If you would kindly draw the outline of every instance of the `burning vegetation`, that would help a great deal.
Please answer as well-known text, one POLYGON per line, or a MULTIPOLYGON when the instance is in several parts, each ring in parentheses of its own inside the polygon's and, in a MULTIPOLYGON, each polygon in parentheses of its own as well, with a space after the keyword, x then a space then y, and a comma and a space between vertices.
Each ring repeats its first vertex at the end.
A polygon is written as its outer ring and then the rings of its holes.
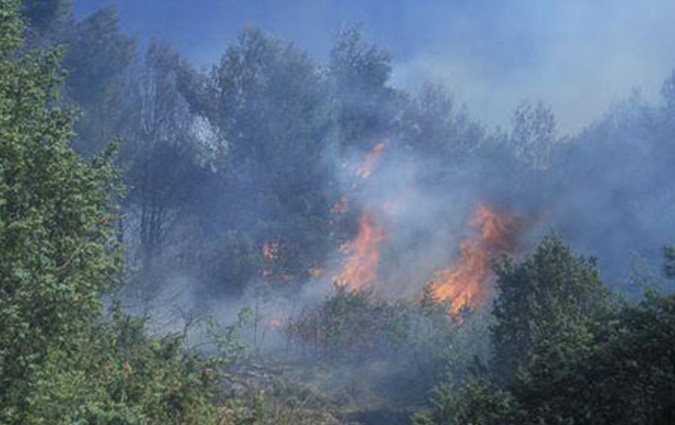
POLYGON ((428 284, 435 301, 449 303, 448 312, 453 318, 459 319, 461 310, 465 307, 476 307, 485 306, 493 293, 494 277, 491 271, 491 264, 503 253, 513 254, 517 250, 520 237, 525 227, 525 219, 505 211, 499 211, 485 204, 481 204, 474 213, 469 222, 469 226, 479 233, 475 237, 463 240, 460 245, 460 260, 455 266, 436 271, 428 284))
MULTIPOLYGON (((334 280, 335 285, 354 291, 361 291, 374 288, 378 281, 377 270, 380 260, 380 249, 386 237, 386 231, 383 225, 377 220, 372 212, 366 209, 361 215, 358 224, 358 230, 355 237, 341 246, 339 251, 348 256, 341 270, 334 280)), ((377 142, 371 151, 366 154, 365 158, 356 171, 356 175, 363 179, 369 178, 373 172, 386 146, 386 142, 377 142)), ((345 214, 349 209, 348 199, 344 194, 333 206, 331 210, 332 214, 345 214)))
MULTIPOLYGON (((462 240, 459 247, 460 257, 456 265, 436 271, 427 285, 435 303, 448 303, 448 314, 457 320, 462 309, 466 307, 475 308, 485 306, 492 295, 494 280, 491 265, 502 254, 514 254, 518 250, 522 233, 526 227, 526 219, 513 213, 496 209, 486 204, 480 204, 469 220, 469 227, 477 232, 476 236, 462 240)), ((380 264, 382 246, 385 242, 387 233, 382 225, 376 220, 371 212, 364 212, 359 221, 358 233, 352 240, 341 247, 341 251, 348 255, 341 272, 335 279, 335 284, 352 291, 371 291, 384 284, 378 280, 378 268, 380 264)))
POLYGON ((362 178, 368 178, 373 172, 381 156, 384 152, 386 146, 386 142, 382 141, 376 143, 372 150, 367 154, 365 159, 359 167, 357 171, 357 175, 362 178))
MULTIPOLYGON (((492 263, 503 253, 514 254, 518 248, 522 233, 526 226, 526 220, 514 213, 494 208, 486 203, 481 203, 476 209, 468 221, 468 226, 477 233, 474 237, 461 240, 459 247, 460 257, 455 265, 436 271, 428 283, 425 291, 431 295, 433 302, 447 304, 447 313, 458 322, 462 310, 467 307, 475 308, 487 305, 493 291, 494 277, 491 268, 492 263)), ((387 232, 382 224, 386 219, 375 215, 374 211, 380 211, 366 206, 359 219, 356 236, 341 246, 340 250, 346 257, 342 269, 333 281, 335 285, 349 291, 371 292, 386 284, 378 279, 378 268, 381 262, 381 250, 387 239, 387 232)), ((386 142, 378 142, 368 154, 356 170, 356 175, 364 179, 369 178, 374 172, 378 161, 384 152, 386 142)), ((335 214, 343 214, 349 210, 348 196, 343 195, 333 206, 331 212, 335 214)))
POLYGON ((357 236, 351 241, 345 244, 341 248, 342 252, 349 255, 341 272, 335 279, 336 285, 345 287, 350 290, 359 291, 367 289, 373 289, 378 280, 377 275, 377 270, 380 259, 380 252, 381 246, 386 237, 386 232, 383 226, 376 221, 371 213, 365 211, 359 221, 357 236))
MULTIPOLYGON (((472 117, 452 95, 433 83, 416 94, 402 89, 422 74, 443 67, 429 51, 416 52, 413 32, 398 31, 406 39, 405 69, 398 69, 388 51, 368 43, 360 27, 343 27, 321 63, 312 51, 248 25, 213 65, 199 70, 168 44, 134 39, 123 32, 114 6, 88 15, 71 0, 0 0, 0 424, 456 425, 522 424, 671 425, 675 423, 675 289, 663 280, 675 277, 675 246, 665 247, 665 277, 652 273, 647 263, 624 268, 637 254, 656 266, 664 243, 675 241, 675 72, 664 82, 661 102, 631 96, 577 134, 560 134, 549 106, 524 102, 514 111, 510 128, 491 129, 499 110, 527 86, 514 83, 503 55, 510 43, 494 43, 494 37, 533 44, 512 25, 514 13, 528 9, 510 4, 502 11, 509 16, 499 28, 500 10, 493 7, 440 7, 442 1, 405 20, 410 8, 392 6, 393 15, 350 7, 341 16, 372 16, 375 29, 452 26, 442 15, 498 25, 463 41, 458 30, 447 51, 459 55, 448 64, 496 64, 497 79, 485 72, 463 82, 460 96, 487 83, 485 117, 472 117), (531 221, 475 199, 519 209, 546 206, 547 225, 603 260, 582 257, 556 237, 548 237, 519 261, 497 261, 503 253, 515 256, 531 221), (631 292, 606 287, 601 277, 611 267, 611 282, 628 281, 631 292), (482 46, 475 61, 461 47, 468 43, 482 46)), ((670 59, 670 32, 652 33, 646 24, 665 24, 670 29, 667 2, 655 11, 650 5, 555 10, 575 22, 526 15, 539 59, 568 57, 546 47, 572 47, 576 38, 611 55, 604 62, 632 65, 625 58, 634 57, 642 67, 595 64, 572 60, 566 76, 593 68, 593 78, 573 84, 584 89, 579 106, 559 87, 540 94, 586 120, 608 86, 591 87, 606 69, 653 73, 670 59), (667 55, 652 64, 632 54, 642 44, 667 55), (589 29, 598 41, 587 43, 589 29)), ((300 13, 327 28, 335 13, 300 13)), ((142 1, 158 16, 175 16, 158 6, 179 2, 142 1)), ((307 9, 309 2, 278 2, 285 11, 307 9)), ((549 70, 553 64, 531 62, 533 70, 549 70)), ((443 42, 421 34, 427 47, 443 42)), ((250 13, 224 6, 235 17, 250 13)))

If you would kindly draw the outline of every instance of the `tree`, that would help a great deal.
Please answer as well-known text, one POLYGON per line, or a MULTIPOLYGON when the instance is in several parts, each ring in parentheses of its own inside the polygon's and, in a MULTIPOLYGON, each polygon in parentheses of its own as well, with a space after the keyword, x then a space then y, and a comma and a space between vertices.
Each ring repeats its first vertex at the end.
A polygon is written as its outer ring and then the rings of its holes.
POLYGON ((591 340, 580 346, 561 341, 549 346, 544 361, 537 362, 528 373, 528 379, 523 380, 510 390, 529 413, 533 423, 572 423, 623 424, 670 424, 675 418, 675 402, 672 395, 675 390, 675 350, 672 341, 675 336, 675 296, 662 297, 653 293, 647 293, 645 300, 636 305, 626 305, 612 312, 611 320, 595 323, 591 340))
POLYGON ((445 164, 449 161, 456 162, 466 159, 471 152, 479 147, 485 137, 483 128, 477 123, 471 120, 466 111, 456 108, 451 97, 442 86, 426 86, 419 96, 412 100, 403 113, 400 125, 403 139, 413 150, 426 156, 425 160, 440 157, 445 164))
POLYGON ((374 140, 390 137, 394 129, 394 120, 398 113, 402 102, 397 92, 387 85, 392 71, 391 54, 373 45, 369 45, 364 39, 362 26, 343 27, 337 37, 336 43, 329 55, 328 73, 332 88, 332 93, 341 146, 345 147, 357 147, 367 151, 374 140))
POLYGON ((668 278, 672 278, 675 277, 675 246, 671 245, 664 246, 664 258, 665 256, 664 269, 665 273, 668 278))
POLYGON ((566 339, 568 343, 584 344, 591 330, 587 327, 608 310, 608 293, 600 277, 594 261, 573 254, 570 248, 555 236, 548 236, 541 242, 532 256, 518 265, 506 258, 496 267, 498 296, 494 304, 495 325, 492 329, 493 369, 507 381, 511 382, 527 370, 546 347, 566 339))
MULTIPOLYGON (((17 1, 0 0, 0 184, 0 423, 12 425, 67 424, 79 423, 98 424, 239 423, 244 420, 244 410, 218 406, 213 402, 220 389, 215 371, 232 358, 204 360, 200 353, 184 349, 180 334, 159 338, 146 335, 142 320, 131 318, 114 305, 109 320, 102 320, 102 295, 117 287, 120 281, 121 261, 115 226, 117 208, 114 204, 119 195, 118 176, 112 166, 113 149, 86 161, 71 148, 73 114, 58 108, 58 89, 63 80, 58 51, 21 51, 22 26, 17 14, 17 1)), ((231 346, 232 332, 220 339, 222 346, 231 346)))
POLYGON ((27 42, 31 44, 43 44, 47 43, 55 37, 63 28, 64 23, 67 21, 72 7, 73 0, 22 0, 20 10, 25 19, 28 32, 27 38, 27 42))
POLYGON ((564 212, 556 217, 556 228, 565 233, 570 244, 591 250, 601 258, 613 258, 603 268, 604 275, 632 297, 639 298, 642 291, 622 284, 635 255, 646 257, 650 262, 659 259, 664 236, 675 228, 675 216, 661 213, 675 203, 675 191, 668 176, 675 154, 672 143, 672 135, 675 130, 675 115, 667 107, 657 108, 651 105, 635 91, 631 96, 616 104, 599 119, 565 143, 560 144, 556 154, 555 166, 549 170, 546 184, 539 188, 544 197, 539 203, 565 205, 564 212), (582 199, 592 199, 594 202, 578 202, 582 199))
MULTIPOLYGON (((321 160, 334 136, 326 86, 315 65, 306 54, 287 42, 268 36, 258 29, 246 28, 241 33, 237 44, 228 49, 212 73, 207 90, 199 92, 207 95, 208 103, 203 96, 192 96, 200 100, 192 105, 198 108, 195 112, 208 118, 218 137, 217 169, 220 179, 211 187, 223 195, 204 204, 204 219, 211 226, 218 226, 222 234, 236 232, 245 238, 250 237, 260 247, 269 240, 279 239, 284 249, 283 268, 286 275, 297 276, 321 262, 329 246, 325 237, 330 214, 329 194, 325 189, 333 177, 334 170, 321 160)), ((247 282, 227 282, 228 285, 242 285, 247 282)))
POLYGON ((661 90, 661 94, 665 102, 665 106, 668 111, 672 111, 675 107, 675 69, 668 78, 664 82, 661 90))
POLYGON ((643 301, 635 304, 607 304, 607 291, 599 280, 594 264, 583 258, 576 256, 556 238, 549 237, 542 242, 533 256, 517 266, 505 261, 498 269, 500 291, 495 307, 496 323, 491 336, 496 359, 492 373, 463 383, 441 387, 430 415, 419 418, 419 424, 461 424, 465 423, 530 425, 541 424, 578 424, 585 423, 602 425, 671 424, 675 416, 675 403, 672 397, 675 386, 675 350, 672 341, 675 336, 675 296, 661 296, 652 291, 647 292, 643 301))
POLYGON ((535 169, 542 170, 550 167, 552 160, 552 151, 557 140, 555 116, 549 107, 540 102, 534 105, 528 102, 523 102, 515 109, 512 119, 512 131, 510 137, 510 143, 514 147, 516 157, 535 169))
POLYGON ((0 119, 3 123, 0 129, 0 324, 0 417, 3 423, 23 423, 35 382, 35 373, 45 361, 48 352, 56 347, 64 352, 73 349, 77 333, 98 316, 101 304, 100 295, 118 283, 120 261, 113 223, 115 219, 111 203, 116 193, 116 174, 110 165, 111 151, 89 162, 81 159, 69 146, 72 135, 72 115, 55 106, 62 75, 57 51, 18 54, 23 28, 16 13, 16 1, 2 0, 0 6, 0 119))
POLYGON ((135 116, 134 104, 125 80, 125 74, 133 63, 136 55, 136 41, 121 32, 117 11, 113 6, 107 6, 78 22, 70 22, 62 31, 56 43, 64 45, 65 51, 63 64, 68 73, 65 90, 67 100, 81 109, 81 115, 75 125, 77 136, 74 140, 74 146, 81 154, 90 155, 100 152, 111 138, 126 136, 124 129, 129 127, 129 119, 135 116))
POLYGON ((129 223, 132 229, 132 249, 137 247, 144 269, 149 269, 155 259, 161 255, 169 238, 177 236, 175 231, 196 208, 193 204, 197 203, 200 186, 207 177, 210 160, 204 152, 207 141, 200 137, 197 118, 191 111, 178 86, 179 72, 184 65, 179 55, 164 45, 153 43, 148 49, 142 66, 136 76, 135 100, 138 104, 138 114, 129 134, 122 160, 128 168, 127 183, 130 188, 128 200, 129 223))

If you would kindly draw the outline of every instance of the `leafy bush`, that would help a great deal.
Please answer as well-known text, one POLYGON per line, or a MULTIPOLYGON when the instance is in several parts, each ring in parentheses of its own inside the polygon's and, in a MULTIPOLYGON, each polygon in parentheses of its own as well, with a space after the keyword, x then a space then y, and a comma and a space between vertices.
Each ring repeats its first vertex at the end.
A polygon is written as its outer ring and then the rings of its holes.
POLYGON ((495 305, 497 322, 491 331, 494 345, 496 358, 489 373, 458 386, 447 385, 439 389, 430 414, 418 417, 418 424, 644 424, 671 424, 675 418, 675 348, 672 343, 675 333, 675 295, 663 296, 650 291, 640 304, 610 304, 607 300, 607 291, 599 280, 593 264, 574 256, 558 239, 546 238, 533 256, 519 265, 505 263, 498 269, 500 293, 495 305), (520 342, 519 350, 507 349, 516 341, 520 342), (508 309, 511 302, 521 307, 519 311, 508 309))
POLYGON ((220 381, 222 367, 237 357, 240 347, 234 340, 233 328, 227 327, 216 335, 217 356, 209 358, 184 346, 182 335, 152 336, 146 332, 143 322, 115 308, 109 321, 102 316, 102 296, 118 286, 122 270, 114 203, 121 196, 113 164, 114 148, 87 162, 69 147, 73 135, 71 114, 58 108, 58 90, 62 77, 59 51, 26 52, 21 43, 23 27, 17 13, 18 1, 0 0, 0 423, 11 425, 74 424, 100 425, 207 424, 251 424, 294 423, 333 424, 338 422, 327 413, 308 409, 287 410, 261 399, 250 403, 224 399, 220 381))
POLYGON ((403 345, 410 326, 410 307, 403 304, 393 304, 377 299, 367 292, 351 291, 342 286, 336 286, 336 292, 316 308, 304 315, 289 327, 290 334, 298 339, 317 343, 323 356, 333 359, 343 359, 376 355, 375 352, 386 353, 403 345))

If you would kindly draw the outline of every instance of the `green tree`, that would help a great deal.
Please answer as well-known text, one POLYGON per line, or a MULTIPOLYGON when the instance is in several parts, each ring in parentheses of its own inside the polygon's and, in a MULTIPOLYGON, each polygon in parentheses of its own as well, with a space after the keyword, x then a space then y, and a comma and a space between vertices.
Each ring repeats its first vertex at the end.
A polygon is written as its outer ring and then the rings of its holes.
POLYGON ((519 374, 524 373, 545 347, 565 339, 579 338, 578 343, 582 344, 588 336, 588 325, 608 310, 608 293, 600 277, 594 261, 574 254, 558 237, 551 236, 544 239, 531 257, 517 264, 506 258, 496 267, 498 295, 494 305, 495 324, 492 329, 493 359, 495 371, 510 382, 519 374))
MULTIPOLYGON (((204 218, 209 213, 208 226, 217 224, 222 233, 228 232, 250 238, 260 247, 268 240, 279 240, 284 254, 277 265, 283 275, 298 276, 314 265, 320 264, 329 248, 327 239, 330 204, 326 188, 333 177, 334 170, 322 160, 333 137, 334 127, 325 83, 316 66, 306 54, 287 42, 267 35, 255 28, 246 28, 241 33, 237 43, 229 48, 213 71, 205 89, 185 71, 183 83, 191 82, 193 90, 190 98, 197 113, 208 118, 218 136, 217 169, 219 178, 211 187, 223 195, 204 203, 204 218)), ((224 282, 233 286, 243 286, 250 276, 243 276, 238 282, 224 282)))
POLYGON ((425 160, 429 161, 440 156, 443 162, 451 161, 455 163, 466 160, 469 154, 478 148, 485 138, 484 129, 470 118, 465 110, 457 108, 448 92, 441 86, 427 86, 416 98, 412 99, 405 109, 400 123, 402 138, 413 151, 425 155, 425 160))
POLYGON ((111 138, 122 137, 128 138, 125 129, 130 127, 129 120, 136 116, 134 97, 128 92, 134 88, 127 87, 127 72, 134 62, 136 55, 136 41, 121 31, 116 8, 108 5, 79 21, 70 21, 62 30, 56 42, 64 47, 63 66, 68 72, 64 87, 66 100, 75 104, 82 111, 75 124, 76 136, 73 141, 75 147, 78 152, 90 155, 101 152, 111 138))
POLYGON ((548 237, 544 240, 532 257, 517 266, 507 262, 499 267, 500 291, 495 309, 497 324, 493 329, 492 340, 495 351, 494 377, 486 376, 460 384, 450 384, 440 388, 430 415, 421 417, 419 424, 561 424, 584 424, 613 425, 634 424, 667 425, 675 419, 675 402, 672 396, 675 386, 675 350, 672 341, 675 336, 675 296, 661 296, 649 290, 641 303, 612 305, 607 302, 607 291, 600 282, 594 265, 582 257, 575 256, 558 239, 548 237))
POLYGON ((144 269, 149 269, 155 259, 161 256, 167 241, 173 236, 173 245, 179 245, 177 239, 185 237, 175 235, 175 228, 185 223, 185 218, 197 209, 195 205, 199 187, 208 174, 206 167, 209 159, 204 152, 206 142, 200 139, 198 123, 195 115, 191 111, 178 86, 179 72, 184 65, 179 55, 166 46, 153 42, 149 47, 139 73, 134 76, 137 80, 137 91, 138 113, 134 121, 121 158, 128 170, 126 182, 130 188, 127 207, 131 222, 139 223, 132 231, 130 247, 139 254, 144 269))
POLYGON ((364 41, 363 27, 360 25, 352 27, 343 27, 329 56, 328 71, 337 123, 340 134, 340 142, 343 147, 358 147, 365 150, 369 149, 374 139, 390 137, 394 129, 394 120, 402 103, 399 94, 388 85, 392 69, 391 54, 364 41))
POLYGON ((514 149, 517 158, 535 169, 542 170, 551 166, 553 157, 553 147, 558 140, 556 126, 556 119, 550 108, 539 102, 535 105, 525 101, 518 105, 512 116, 512 130, 509 140, 514 149))
POLYGON ((675 277, 675 245, 668 245, 664 247, 664 255, 665 259, 664 266, 664 271, 667 277, 671 278, 675 277))
POLYGON ((100 295, 116 284, 120 267, 111 203, 116 191, 114 170, 109 164, 111 152, 90 162, 83 161, 69 146, 73 135, 71 114, 55 106, 62 75, 57 51, 17 53, 21 46, 22 23, 18 17, 14 0, 1 0, 0 6, 0 160, 0 417, 4 423, 23 423, 35 384, 35 373, 45 361, 48 352, 56 347, 66 353, 75 349, 75 335, 98 317, 101 304, 100 295))
POLYGON ((68 21, 73 2, 72 0, 23 0, 21 3, 21 12, 25 19, 27 31, 27 39, 30 44, 44 44, 54 40, 53 39, 63 28, 64 24, 68 21))
POLYGON ((550 346, 544 361, 535 363, 528 372, 528 377, 511 388, 512 392, 532 418, 531 423, 565 424, 570 423, 617 424, 670 424, 675 418, 675 400, 672 396, 675 390, 675 350, 672 341, 675 336, 675 296, 664 297, 648 292, 645 300, 636 305, 627 305, 617 310, 609 321, 596 323, 592 340, 583 345, 571 345, 564 340, 550 346))
POLYGON ((74 125, 76 135, 71 142, 78 152, 90 155, 101 152, 112 138, 120 137, 129 138, 135 128, 133 124, 138 114, 138 86, 134 85, 132 72, 136 59, 136 41, 121 31, 117 11, 114 6, 108 5, 81 19, 76 19, 72 13, 73 0, 22 0, 20 10, 26 24, 25 39, 26 48, 45 48, 59 46, 63 48, 63 66, 68 73, 60 98, 63 103, 79 107, 79 116, 74 125))

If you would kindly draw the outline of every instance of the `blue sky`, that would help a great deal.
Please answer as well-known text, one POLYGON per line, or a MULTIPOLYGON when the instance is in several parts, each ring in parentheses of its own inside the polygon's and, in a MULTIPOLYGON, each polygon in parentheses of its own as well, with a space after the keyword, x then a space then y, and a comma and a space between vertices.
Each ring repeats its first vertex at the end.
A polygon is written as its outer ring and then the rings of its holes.
POLYGON ((341 0, 257 0, 248 1, 214 0, 76 0, 76 13, 80 16, 92 12, 106 4, 113 3, 117 5, 125 28, 137 35, 165 39, 201 63, 212 62, 222 51, 225 44, 231 41, 242 26, 248 24, 259 26, 267 31, 295 41, 299 46, 317 56, 324 56, 341 24, 366 23, 373 41, 396 51, 397 57, 404 58, 414 54, 420 44, 430 43, 444 34, 446 25, 451 24, 453 15, 458 15, 469 9, 473 1, 435 2, 433 6, 420 7, 421 2, 408 0, 373 1, 341 0))
MULTIPOLYGON (((629 95, 633 89, 640 89, 646 98, 656 100, 661 83, 675 66, 675 0, 392 0, 116 0, 125 31, 144 39, 155 38, 165 40, 199 66, 215 63, 242 26, 250 24, 290 40, 319 60, 324 59, 341 24, 366 23, 370 41, 390 50, 395 56, 394 85, 413 90, 427 82, 441 82, 449 88, 459 103, 464 103, 474 115, 480 115, 488 124, 505 126, 515 105, 523 99, 542 100, 552 106, 564 131, 576 131, 605 110, 611 103, 629 95)), ((110 2, 102 0, 75 0, 77 15, 82 16, 110 2)))

